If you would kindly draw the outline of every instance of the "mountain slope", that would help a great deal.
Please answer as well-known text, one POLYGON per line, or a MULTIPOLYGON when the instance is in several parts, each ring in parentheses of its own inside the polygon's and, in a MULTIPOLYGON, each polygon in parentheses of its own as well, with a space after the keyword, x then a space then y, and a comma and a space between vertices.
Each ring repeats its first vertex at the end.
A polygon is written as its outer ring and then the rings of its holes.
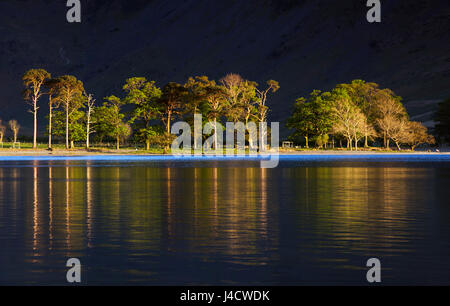
MULTIPOLYGON (((43 67, 55 75, 73 74, 83 80, 88 91, 94 93, 98 100, 109 94, 119 94, 125 79, 132 76, 145 76, 156 81, 161 86, 170 81, 184 82, 188 76, 202 74, 217 78, 233 71, 261 84, 270 78, 280 81, 281 89, 269 102, 272 109, 271 120, 285 120, 289 115, 294 99, 315 89, 328 90, 336 84, 358 78, 379 83, 384 87, 389 87, 404 97, 408 108, 424 122, 429 121, 436 102, 450 94, 450 7, 447 1, 390 1, 382 6, 382 24, 369 24, 366 20, 365 1, 345 1, 241 0, 159 0, 147 1, 141 0, 83 1, 82 24, 68 24, 65 19, 66 11, 65 0, 0 1, 0 99, 2 119, 19 118, 27 133, 32 125, 32 120, 21 97, 21 74, 31 67, 43 67)), ((42 105, 40 117, 43 124, 46 105, 42 105)))

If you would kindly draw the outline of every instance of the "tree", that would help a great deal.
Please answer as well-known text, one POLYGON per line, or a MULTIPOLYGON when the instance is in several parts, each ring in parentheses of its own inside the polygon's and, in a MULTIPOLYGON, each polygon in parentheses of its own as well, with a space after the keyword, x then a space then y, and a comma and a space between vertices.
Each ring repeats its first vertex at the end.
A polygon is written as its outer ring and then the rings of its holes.
POLYGON ((306 147, 309 148, 309 138, 315 136, 316 138, 331 133, 334 120, 333 111, 333 99, 331 93, 327 92, 322 93, 320 90, 313 90, 307 99, 303 98, 297 99, 292 116, 288 120, 287 126, 295 130, 292 136, 296 136, 300 135, 304 137, 306 142, 306 147))
POLYGON ((49 101, 48 106, 49 104, 48 127, 48 137, 49 135, 48 144, 48 148, 51 149, 52 147, 52 126, 53 114, 53 110, 59 108, 60 104, 60 97, 58 96, 59 86, 60 84, 58 79, 52 79, 54 78, 47 80, 44 84, 47 90, 47 93, 49 101))
POLYGON ((450 143, 450 98, 448 99, 443 101, 439 103, 438 109, 436 113, 434 118, 437 123, 435 127, 435 130, 438 137, 441 142, 445 142, 450 143))
POLYGON ((217 126, 217 122, 220 118, 222 116, 225 105, 225 97, 224 99, 225 92, 224 88, 216 83, 215 81, 211 81, 207 87, 205 88, 207 105, 207 118, 213 121, 215 133, 214 134, 214 148, 218 147, 217 146, 218 140, 217 126))
POLYGON ((239 75, 231 73, 222 78, 220 82, 224 90, 225 95, 224 96, 227 102, 226 109, 226 115, 227 119, 232 121, 235 123, 241 119, 243 111, 241 101, 242 95, 246 88, 244 85, 245 80, 239 75))
POLYGON ((131 78, 126 80, 126 83, 123 88, 127 92, 127 96, 124 98, 125 103, 133 105, 134 108, 131 114, 131 118, 129 122, 136 125, 138 130, 138 135, 145 140, 147 150, 149 150, 151 139, 151 135, 153 135, 152 126, 151 128, 150 122, 161 115, 157 102, 161 97, 161 92, 160 88, 156 87, 154 81, 147 81, 146 78, 131 78))
POLYGON ((289 128, 294 129, 294 133, 293 136, 301 136, 305 138, 306 148, 309 148, 309 137, 313 134, 315 129, 314 126, 314 114, 312 109, 312 105, 304 98, 298 98, 295 103, 293 112, 292 116, 288 120, 286 126, 289 128))
POLYGON ((33 148, 37 148, 37 113, 39 108, 38 105, 38 101, 43 94, 44 94, 41 89, 47 79, 50 79, 51 77, 50 73, 43 69, 30 69, 24 74, 22 78, 24 85, 26 88, 24 92, 24 97, 31 107, 29 111, 33 114, 34 118, 33 144, 33 148))
POLYGON ((123 121, 125 115, 121 113, 121 107, 125 102, 119 98, 115 96, 110 96, 105 98, 106 101, 102 107, 104 109, 100 113, 104 115, 101 119, 107 127, 107 135, 114 138, 116 141, 116 147, 118 151, 120 148, 120 141, 126 139, 131 133, 131 128, 128 124, 123 121))
POLYGON ((177 83, 171 82, 163 87, 161 97, 158 101, 160 111, 163 115, 162 117, 162 121, 166 128, 166 133, 171 134, 171 122, 175 117, 181 113, 182 105, 185 100, 187 93, 187 89, 183 86, 177 83))
POLYGON ((6 126, 4 125, 3 124, 1 118, 0 121, 0 143, 3 144, 3 141, 6 130, 6 126))
POLYGON ((267 86, 265 89, 261 90, 257 88, 255 88, 257 95, 257 113, 258 121, 261 122, 266 122, 267 120, 267 116, 268 108, 266 104, 267 100, 267 97, 270 92, 274 93, 279 90, 280 87, 278 82, 274 80, 270 80, 266 82, 267 86))
POLYGON ((187 81, 184 86, 187 90, 186 96, 185 113, 195 115, 203 112, 206 106, 207 94, 207 88, 212 85, 216 81, 210 79, 206 76, 197 76, 193 77, 189 77, 187 81))
POLYGON ((10 120, 9 123, 10 128, 13 133, 14 143, 18 142, 17 141, 17 139, 18 133, 21 127, 17 120, 10 120))
MULTIPOLYGON (((379 90, 379 85, 375 83, 357 79, 358 80, 354 80, 349 84, 341 84, 337 85, 336 89, 344 89, 347 93, 354 104, 360 108, 362 112, 366 115, 368 124, 367 123, 367 127, 372 127, 375 122, 375 110, 376 94, 379 90)), ((370 128, 367 128, 364 137, 365 138, 364 145, 366 147, 368 147, 368 140, 372 135, 368 132, 374 132, 374 130, 370 128)))
POLYGON ((394 95, 392 91, 388 89, 377 91, 376 96, 376 106, 375 104, 376 119, 375 120, 376 124, 381 131, 383 135, 385 147, 389 149, 389 143, 391 138, 397 136, 400 132, 404 122, 408 117, 406 110, 402 104, 400 97, 394 95))
POLYGON ((427 129, 422 123, 418 122, 410 121, 409 123, 408 121, 408 126, 406 135, 404 143, 406 143, 410 145, 412 150, 414 151, 417 146, 421 144, 434 144, 435 140, 433 136, 429 134, 427 129))
POLYGON ((335 124, 333 128, 334 132, 343 136, 347 139, 348 146, 351 151, 353 147, 352 145, 354 140, 355 145, 355 149, 358 150, 358 141, 363 137, 367 122, 367 118, 365 116, 357 106, 352 102, 348 96, 342 95, 339 100, 336 100, 334 107, 335 124))
POLYGON ((53 116, 54 120, 53 134, 56 136, 65 137, 69 140, 70 148, 74 149, 74 142, 80 142, 85 141, 86 134, 85 115, 84 111, 75 110, 70 113, 68 120, 68 126, 66 123, 67 119, 65 111, 55 111, 53 116), (69 127, 67 132, 67 126, 69 127))
POLYGON ((96 122, 92 120, 93 118, 93 114, 95 110, 95 102, 96 100, 94 99, 92 94, 86 94, 84 91, 84 95, 86 100, 86 149, 89 149, 90 145, 90 134, 94 133, 96 131, 92 128, 92 124, 96 122))
POLYGON ((84 103, 84 98, 82 95, 84 91, 83 83, 79 80, 76 79, 76 77, 67 75, 57 78, 59 84, 58 87, 58 98, 61 102, 65 111, 66 119, 65 123, 66 131, 66 149, 69 149, 69 118, 71 114, 81 108, 84 103))
MULTIPOLYGON (((240 84, 243 88, 240 100, 240 104, 242 111, 241 117, 244 121, 244 122, 247 127, 248 122, 254 119, 258 119, 258 110, 257 105, 258 101, 257 92, 257 82, 245 81, 240 84)), ((265 121, 260 121, 263 122, 265 121)))

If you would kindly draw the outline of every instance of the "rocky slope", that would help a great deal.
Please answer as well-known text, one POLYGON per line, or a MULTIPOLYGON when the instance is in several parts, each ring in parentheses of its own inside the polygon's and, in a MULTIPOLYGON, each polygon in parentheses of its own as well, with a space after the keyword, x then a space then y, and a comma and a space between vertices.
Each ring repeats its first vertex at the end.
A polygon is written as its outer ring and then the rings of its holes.
MULTIPOLYGON (((438 100, 450 96, 450 6, 448 1, 382 1, 382 24, 369 24, 366 20, 365 0, 345 1, 315 0, 151 0, 82 0, 82 24, 67 24, 65 1, 41 0, 4 1, 0 1, 0 118, 7 120, 14 117, 19 119, 28 133, 32 116, 27 114, 25 104, 21 97, 21 74, 30 67, 44 67, 55 75, 74 74, 84 81, 87 89, 95 94, 98 100, 108 94, 118 94, 125 79, 132 76, 145 76, 158 82, 160 86, 169 81, 183 82, 188 76, 204 73, 216 79, 231 71, 262 84, 267 78, 280 81, 281 89, 271 100, 271 119, 283 121, 289 116, 291 106, 296 97, 306 94, 314 89, 329 89, 336 84, 358 78, 376 82, 391 88, 404 97, 408 107, 417 118, 430 124, 431 115, 438 100)), ((45 117, 43 104, 40 118, 45 117)))

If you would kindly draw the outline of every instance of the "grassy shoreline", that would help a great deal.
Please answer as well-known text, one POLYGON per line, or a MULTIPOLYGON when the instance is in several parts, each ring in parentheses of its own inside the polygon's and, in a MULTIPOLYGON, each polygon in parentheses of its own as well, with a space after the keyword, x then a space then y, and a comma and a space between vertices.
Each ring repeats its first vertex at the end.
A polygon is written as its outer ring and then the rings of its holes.
MULTIPOLYGON (((140 150, 126 148, 118 150, 112 149, 93 149, 89 150, 78 148, 80 149, 55 149, 51 150, 43 149, 0 149, 0 156, 80 156, 111 155, 166 155, 171 156, 170 151, 168 154, 164 154, 163 149, 140 150)), ((357 151, 339 150, 322 150, 308 149, 288 150, 280 149, 279 154, 282 155, 349 155, 388 154, 450 154, 449 150, 445 152, 427 151, 418 151, 404 150, 400 151, 396 150, 362 149, 357 151)))

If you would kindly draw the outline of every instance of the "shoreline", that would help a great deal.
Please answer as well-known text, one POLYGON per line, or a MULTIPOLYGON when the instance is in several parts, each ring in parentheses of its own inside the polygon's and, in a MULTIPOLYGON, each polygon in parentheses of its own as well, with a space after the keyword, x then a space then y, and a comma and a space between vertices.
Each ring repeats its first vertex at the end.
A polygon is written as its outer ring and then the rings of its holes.
MULTIPOLYGON (((88 151, 83 149, 65 150, 64 149, 51 151, 43 149, 29 149, 13 150, 5 149, 0 151, 0 157, 31 157, 35 156, 38 157, 43 156, 48 157, 52 156, 59 157, 82 156, 162 156, 172 157, 176 155, 141 151, 130 150, 124 149, 119 151, 115 150, 88 151)), ((281 151, 277 154, 281 156, 305 155, 303 156, 314 155, 350 156, 361 155, 440 155, 450 155, 450 151, 442 152, 414 151, 386 151, 366 150, 356 151, 334 150, 303 150, 299 151, 281 151)), ((252 155, 247 154, 243 155, 232 155, 228 157, 236 156, 261 157, 271 155, 270 151, 268 154, 259 155, 252 155)), ((183 156, 187 157, 191 156, 193 157, 197 155, 192 154, 183 156)), ((207 157, 212 157, 216 155, 200 155, 207 157)), ((225 153, 223 156, 226 157, 225 153)))

